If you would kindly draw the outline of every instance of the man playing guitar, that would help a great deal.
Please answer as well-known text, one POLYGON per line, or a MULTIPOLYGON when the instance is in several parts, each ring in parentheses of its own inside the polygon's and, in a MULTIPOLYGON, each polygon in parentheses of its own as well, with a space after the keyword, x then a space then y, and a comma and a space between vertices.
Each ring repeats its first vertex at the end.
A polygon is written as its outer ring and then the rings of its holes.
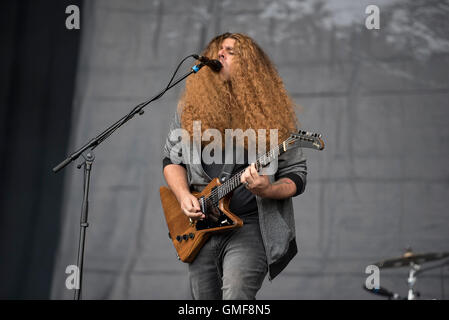
MULTIPOLYGON (((304 192, 307 172, 306 161, 301 148, 295 148, 279 156, 275 173, 263 174, 249 153, 251 142, 249 138, 244 144, 244 160, 240 163, 233 157, 232 173, 243 172, 240 176, 240 185, 234 189, 229 204, 229 210, 243 222, 243 226, 211 235, 199 251, 194 260, 189 262, 189 275, 193 299, 255 299, 267 273, 270 280, 277 276, 297 253, 293 207, 291 198, 304 192)), ((193 121, 201 121, 201 130, 214 129, 225 136, 225 129, 266 129, 266 144, 275 145, 286 139, 291 132, 298 131, 299 126, 292 101, 286 91, 276 70, 266 54, 249 36, 236 33, 226 33, 213 38, 204 51, 203 55, 220 61, 223 67, 218 73, 205 67, 193 77, 188 78, 184 93, 179 102, 178 109, 170 126, 170 132, 180 128, 188 131, 190 138, 194 136, 193 121), (270 141, 269 129, 276 129, 277 141, 270 141)), ((166 182, 178 202, 183 214, 189 218, 192 224, 199 224, 208 218, 199 200, 192 192, 201 192, 212 179, 219 176, 228 160, 224 151, 218 156, 222 161, 207 163, 200 157, 202 163, 193 163, 170 133, 163 148, 163 171, 166 182)), ((182 243, 189 240, 177 238, 182 243)), ((203 142, 200 149, 205 150, 203 142)))

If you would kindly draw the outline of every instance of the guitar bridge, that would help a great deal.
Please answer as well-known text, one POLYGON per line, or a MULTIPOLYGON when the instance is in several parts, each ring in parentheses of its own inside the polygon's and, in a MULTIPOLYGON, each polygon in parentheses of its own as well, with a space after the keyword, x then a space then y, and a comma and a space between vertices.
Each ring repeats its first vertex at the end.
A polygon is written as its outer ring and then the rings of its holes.
POLYGON ((205 198, 203 197, 202 196, 199 200, 199 201, 201 212, 205 213, 206 211, 205 198))
POLYGON ((216 207, 215 207, 211 209, 209 209, 206 213, 206 218, 202 220, 198 220, 195 225, 197 230, 209 229, 214 228, 220 227, 229 226, 234 224, 234 222, 230 219, 220 210, 216 207))

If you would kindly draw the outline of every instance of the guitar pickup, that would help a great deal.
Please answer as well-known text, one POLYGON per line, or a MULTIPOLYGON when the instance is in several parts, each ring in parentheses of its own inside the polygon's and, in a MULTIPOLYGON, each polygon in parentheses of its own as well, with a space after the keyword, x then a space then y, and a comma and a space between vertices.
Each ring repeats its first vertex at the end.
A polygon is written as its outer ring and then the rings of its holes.
POLYGON ((205 204, 204 197, 202 197, 199 199, 200 209, 201 207, 201 212, 206 213, 206 208, 205 204))

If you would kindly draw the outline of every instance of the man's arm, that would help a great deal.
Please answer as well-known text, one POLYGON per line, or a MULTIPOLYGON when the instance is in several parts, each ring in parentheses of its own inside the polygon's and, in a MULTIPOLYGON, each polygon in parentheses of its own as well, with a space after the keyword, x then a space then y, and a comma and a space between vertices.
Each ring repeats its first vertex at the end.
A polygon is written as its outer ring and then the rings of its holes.
POLYGON ((194 220, 201 219, 205 217, 201 212, 198 200, 190 192, 187 180, 187 174, 185 166, 182 162, 182 149, 178 141, 178 135, 171 135, 175 130, 180 128, 180 122, 179 115, 176 111, 169 127, 169 133, 162 151, 163 157, 163 172, 165 180, 177 199, 179 204, 185 215, 194 220), (172 163, 175 161, 180 164, 172 163))
POLYGON ((168 185, 171 190, 175 195, 179 203, 181 203, 182 198, 190 192, 187 181, 187 175, 186 170, 183 166, 175 164, 169 164, 164 167, 163 171, 164 177, 168 185))
POLYGON ((191 194, 187 181, 187 175, 186 170, 183 166, 175 164, 169 164, 164 166, 163 173, 166 181, 171 190, 175 195, 185 215, 195 220, 205 218, 205 215, 201 211, 199 203, 196 197, 191 194))
POLYGON ((249 184, 245 187, 249 190, 254 194, 264 198, 283 199, 294 196, 297 192, 297 184, 291 178, 283 177, 273 183, 270 184, 268 176, 263 175, 259 175, 253 163, 245 171, 242 175, 241 180, 242 183, 247 183, 249 184))
POLYGON ((281 178, 268 186, 262 196, 263 197, 275 199, 283 199, 291 197, 295 195, 297 191, 297 188, 295 183, 289 178, 281 178))

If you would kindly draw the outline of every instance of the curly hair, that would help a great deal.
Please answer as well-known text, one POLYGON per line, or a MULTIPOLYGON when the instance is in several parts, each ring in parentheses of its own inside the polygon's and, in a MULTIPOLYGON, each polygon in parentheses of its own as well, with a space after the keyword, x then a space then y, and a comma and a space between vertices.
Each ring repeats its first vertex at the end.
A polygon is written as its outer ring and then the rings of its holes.
MULTIPOLYGON (((185 89, 178 106, 181 117, 182 127, 188 131, 191 137, 193 136, 193 121, 201 120, 201 129, 203 134, 206 129, 218 129, 224 135, 226 129, 240 129, 244 131, 251 128, 257 132, 258 129, 266 129, 266 138, 267 148, 270 144, 270 129, 278 129, 278 139, 277 144, 286 139, 292 131, 298 130, 299 124, 295 111, 295 104, 289 96, 279 75, 273 64, 261 48, 248 36, 238 33, 225 33, 212 39, 202 54, 213 59, 218 59, 218 52, 223 41, 228 38, 234 39, 234 58, 230 78, 227 82, 209 68, 204 68, 195 75, 187 79, 185 89)), ((248 144, 245 140, 245 149, 248 144)))

